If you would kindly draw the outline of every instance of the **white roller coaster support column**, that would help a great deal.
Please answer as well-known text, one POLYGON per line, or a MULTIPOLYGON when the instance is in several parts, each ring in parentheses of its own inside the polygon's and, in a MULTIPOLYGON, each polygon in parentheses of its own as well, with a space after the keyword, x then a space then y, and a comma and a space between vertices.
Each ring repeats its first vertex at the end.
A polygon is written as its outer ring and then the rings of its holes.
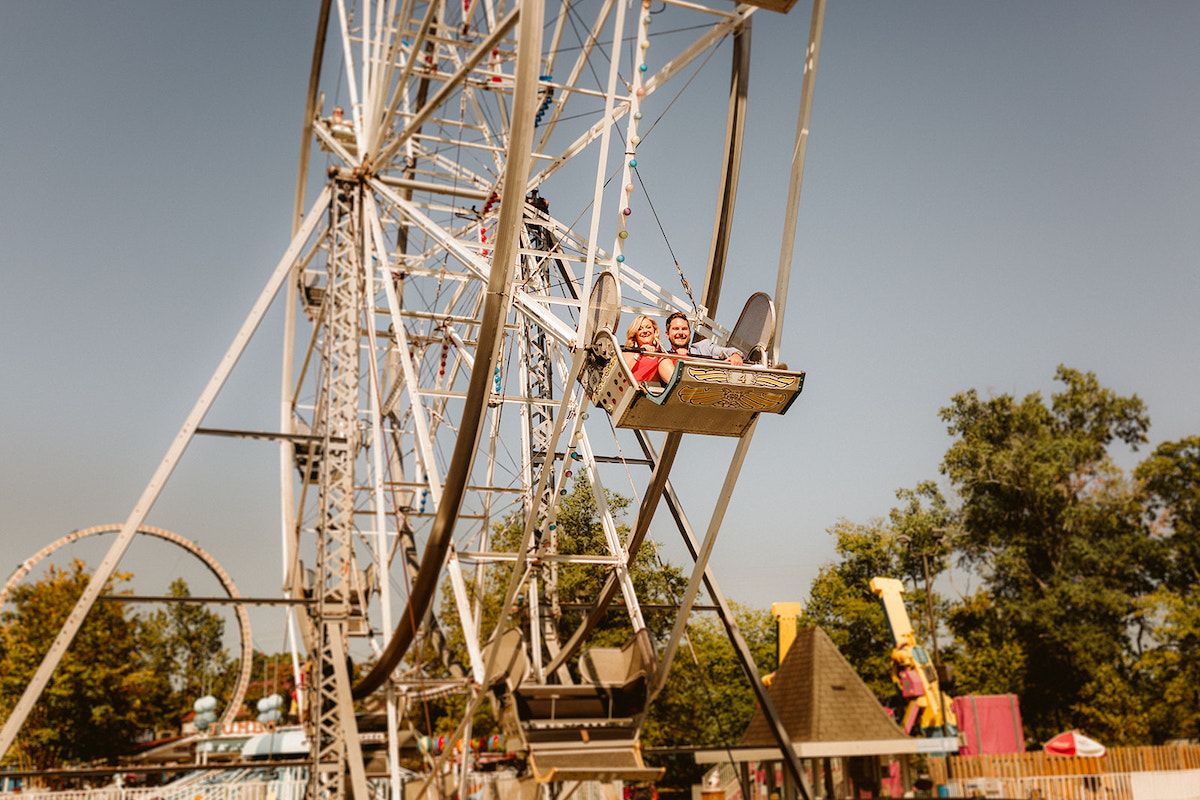
POLYGON ((809 42, 806 56, 802 86, 801 103, 798 119, 785 217, 775 297, 776 315, 776 325, 771 348, 771 363, 779 363, 780 346, 785 314, 799 203, 811 115, 813 96, 825 7, 825 0, 814 0, 809 42))
POLYGON ((308 238, 316 227, 329 201, 330 189, 326 186, 271 276, 234 339, 135 506, 110 549, 67 618, 39 667, 0 731, 0 757, 7 753, 24 722, 111 576, 139 527, 156 501, 163 487, 258 326, 308 238))

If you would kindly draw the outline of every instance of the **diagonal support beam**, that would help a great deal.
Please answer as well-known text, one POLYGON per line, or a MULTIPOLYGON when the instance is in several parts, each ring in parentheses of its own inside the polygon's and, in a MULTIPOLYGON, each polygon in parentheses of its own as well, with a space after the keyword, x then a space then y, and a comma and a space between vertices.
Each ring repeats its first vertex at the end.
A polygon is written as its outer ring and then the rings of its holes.
MULTIPOLYGON (((811 800, 813 795, 787 730, 760 677, 750 649, 742 633, 731 608, 710 569, 706 568, 704 572, 705 589, 715 605, 737 657, 774 734, 788 764, 789 770, 804 800, 811 800)), ((664 498, 693 560, 699 557, 699 549, 693 530, 684 512, 680 501, 669 481, 664 492, 664 498)), ((646 456, 656 463, 660 458, 647 437, 639 434, 639 441, 646 456)))
POLYGON ((707 572, 707 566, 730 499, 758 422, 757 416, 739 440, 713 511, 703 543, 698 552, 693 553, 695 564, 689 582, 679 606, 675 625, 663 653, 658 679, 651 692, 651 698, 657 696, 664 686, 675 654, 685 629, 702 580, 707 572))
MULTIPOLYGON (((387 163, 408 140, 466 79, 474 68, 497 47, 504 38, 517 23, 520 11, 518 6, 503 18, 489 36, 476 47, 455 73, 413 117, 399 134, 387 144, 376 159, 376 163, 387 163)), ((535 69, 533 81, 536 92, 537 77, 535 69)), ((516 102, 514 101, 514 119, 516 119, 516 102)), ((525 146, 525 153, 529 152, 529 146, 525 146)), ((526 181, 522 180, 518 185, 523 186, 526 181)), ((510 146, 509 153, 511 158, 513 152, 510 146)), ((528 144, 532 145, 532 135, 528 144)))

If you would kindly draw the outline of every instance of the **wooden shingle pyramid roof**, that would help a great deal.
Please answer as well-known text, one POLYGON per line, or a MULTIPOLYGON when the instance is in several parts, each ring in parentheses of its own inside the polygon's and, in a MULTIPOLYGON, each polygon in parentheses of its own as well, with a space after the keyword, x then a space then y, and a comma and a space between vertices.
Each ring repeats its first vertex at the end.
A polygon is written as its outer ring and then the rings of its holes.
MULTIPOLYGON (((811 627, 799 630, 795 640, 776 673, 768 692, 793 743, 831 743, 910 741, 821 628, 811 627)), ((759 707, 744 733, 739 747, 775 747, 776 742, 763 712, 759 707)))

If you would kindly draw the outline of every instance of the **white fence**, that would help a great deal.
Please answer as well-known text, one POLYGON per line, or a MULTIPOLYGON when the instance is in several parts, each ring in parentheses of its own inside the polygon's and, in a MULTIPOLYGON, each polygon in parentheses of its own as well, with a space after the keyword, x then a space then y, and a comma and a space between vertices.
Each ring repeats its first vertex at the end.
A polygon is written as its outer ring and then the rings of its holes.
MULTIPOLYGON (((306 784, 305 779, 252 780, 232 781, 214 780, 210 774, 193 776, 159 787, 122 788, 113 786, 90 790, 48 791, 29 789, 19 792, 0 792, 0 800, 304 800, 306 784)), ((475 773, 468 777, 467 796, 473 800, 520 800, 522 787, 511 773, 475 773)), ((569 800, 613 800, 621 795, 620 790, 606 792, 603 783, 588 781, 577 785, 571 793, 569 800)), ((372 800, 387 800, 390 796, 387 781, 371 781, 372 800)))
POLYGON ((1200 770, 1180 770, 1178 771, 1145 772, 1131 774, 1134 800, 1200 800, 1200 770))
POLYGON ((1200 800, 1200 770, 1112 773, 1090 775, 1054 776, 1015 778, 975 778, 952 780, 947 784, 950 795, 959 797, 982 796, 986 798, 1041 798, 1045 800, 1200 800))

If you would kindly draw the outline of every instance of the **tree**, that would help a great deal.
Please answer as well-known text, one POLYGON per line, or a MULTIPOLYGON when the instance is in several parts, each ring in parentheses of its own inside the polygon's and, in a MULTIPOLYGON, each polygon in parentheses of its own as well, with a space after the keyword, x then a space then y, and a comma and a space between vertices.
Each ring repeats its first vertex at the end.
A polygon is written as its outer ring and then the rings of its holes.
POLYGON ((841 560, 822 567, 810 588, 809 596, 799 621, 801 625, 821 627, 879 699, 889 699, 895 692, 890 677, 890 653, 895 646, 880 604, 868 584, 876 576, 892 577, 904 575, 894 534, 885 528, 882 520, 876 519, 865 525, 855 524, 843 519, 827 531, 837 539, 836 550, 841 560))
MULTIPOLYGON (((28 717, 13 749, 22 767, 41 769, 102 759, 110 761, 129 746, 137 734, 153 723, 155 710, 147 700, 158 693, 158 677, 139 652, 136 634, 137 619, 127 615, 124 603, 105 601, 96 603, 28 717)), ((7 718, 90 579, 83 563, 76 559, 68 572, 51 565, 39 582, 17 586, 9 596, 13 607, 0 615, 0 715, 7 718)), ((111 596, 130 576, 117 573, 106 586, 103 594, 111 596)))
MULTIPOLYGON (((920 553, 929 552, 934 579, 952 560, 967 569, 979 588, 949 604, 934 597, 937 619, 946 621, 953 638, 941 639, 943 660, 956 667, 955 693, 1018 694, 1027 735, 1036 742, 1070 727, 1082 727, 1112 744, 1141 744, 1200 735, 1200 560, 1200 435, 1162 444, 1127 479, 1110 458, 1110 450, 1121 443, 1135 449, 1148 440, 1149 416, 1138 396, 1122 397, 1101 386, 1094 375, 1060 366, 1055 377, 1064 387, 1046 402, 1037 392, 1019 400, 1006 394, 983 400, 974 389, 958 394, 940 413, 954 439, 940 467, 958 498, 953 508, 930 482, 897 493, 902 503, 883 521, 860 526, 843 520, 834 527, 840 561, 823 568, 813 584, 804 622, 822 625, 871 686, 883 696, 888 638, 882 616, 862 584, 875 574, 912 577, 909 608, 923 608, 920 553), (943 555, 929 535, 943 528, 948 549, 943 555)), ((909 613, 922 640, 925 613, 909 613)))
POLYGON ((1134 472, 1143 501, 1143 521, 1153 541, 1161 546, 1159 568, 1161 583, 1154 593, 1139 599, 1135 630, 1136 653, 1130 663, 1117 665, 1087 687, 1088 694, 1078 711, 1098 730, 1108 730, 1112 741, 1161 742, 1173 738, 1200 738, 1200 614, 1200 435, 1161 444, 1134 472))
MULTIPOLYGON (((222 678, 229 665, 228 653, 223 648, 224 620, 221 616, 199 605, 186 603, 170 603, 167 608, 155 611, 142 622, 138 632, 138 644, 151 666, 167 683, 166 691, 157 698, 165 721, 175 726, 189 712, 197 699, 211 692, 222 694, 218 688, 228 689, 222 678)), ((170 597, 185 598, 191 596, 188 584, 180 577, 169 586, 170 597)))
MULTIPOLYGON (((720 620, 712 616, 705 616, 690 624, 662 692, 652 703, 647 714, 642 739, 646 747, 704 746, 715 747, 735 745, 753 716, 756 706, 756 698, 720 620)), ((760 676, 776 669, 774 623, 769 612, 733 604, 735 619, 750 650, 760 676)), ((666 756, 653 754, 648 761, 667 768, 662 785, 689 787, 699 781, 705 769, 690 756, 666 756)))
MULTIPOLYGON (((601 518, 589 484, 576 479, 570 492, 561 498, 555 519, 556 546, 558 553, 580 555, 607 554, 601 518)), ((560 642, 565 642, 584 620, 584 606, 594 601, 611 571, 603 564, 561 564, 556 567, 557 596, 562 608, 554 627, 560 642)), ((660 563, 652 543, 646 542, 639 550, 629 571, 640 603, 649 605, 668 604, 682 594, 686 581, 675 567, 660 563)), ((510 561, 491 566, 477 588, 474 577, 467 577, 468 594, 479 597, 482 608, 481 630, 491 632, 496 626, 513 567, 510 561)), ((588 646, 621 646, 633 634, 619 598, 588 638, 588 646)), ((423 729, 438 733, 450 733, 465 706, 460 697, 448 696, 426 703, 419 713, 424 717, 423 729)), ((444 588, 439 621, 449 646, 462 664, 469 663, 452 592, 447 584, 444 588)), ((492 528, 490 549, 511 552, 518 548, 523 531, 524 517, 519 511, 492 528)), ((607 493, 606 502, 615 520, 617 537, 627 542, 630 532, 622 517, 631 500, 616 493, 607 493)), ((647 609, 643 615, 652 638, 660 641, 668 634, 674 617, 664 611, 647 609)), ((482 704, 472 723, 474 735, 484 735, 497 729, 487 704, 482 704)), ((509 612, 507 625, 528 625, 527 595, 521 592, 509 612)), ((429 646, 417 652, 426 670, 439 671, 440 657, 429 646)), ((551 607, 552 598, 546 595, 546 584, 542 582, 539 603, 543 609, 551 607)))
POLYGON ((1029 733, 1040 738, 1075 725, 1087 686, 1128 655, 1138 599, 1152 590, 1156 549, 1140 520, 1141 508, 1135 491, 1108 458, 1108 448, 1117 441, 1135 448, 1145 442, 1150 420, 1139 397, 1120 397, 1099 385, 1095 375, 1060 366, 1055 377, 1066 386, 1046 405, 1036 392, 1019 401, 1006 394, 983 401, 974 390, 958 394, 940 414, 955 439, 941 466, 962 500, 962 524, 955 543, 962 561, 981 576, 986 592, 961 605, 950 621, 971 656, 971 647, 983 647, 993 662, 1000 661, 995 645, 1006 641, 1014 651, 1011 666, 1021 668, 1003 681, 1020 690, 1029 733))
POLYGON ((1176 591, 1187 592, 1200 584, 1200 436, 1192 436, 1176 442, 1162 443, 1145 461, 1138 465, 1134 473, 1146 497, 1145 513, 1153 535, 1162 539, 1165 546, 1164 578, 1167 585, 1176 591))
MULTIPOLYGON (((881 701, 892 702, 897 694, 891 679, 891 652, 896 645, 881 606, 869 585, 872 577, 906 578, 905 601, 918 641, 929 641, 926 588, 923 581, 924 562, 919 553, 930 552, 931 579, 944 570, 948 555, 934 547, 934 531, 953 525, 955 515, 933 482, 925 481, 913 489, 899 489, 896 494, 902 505, 890 510, 887 526, 879 519, 862 526, 842 519, 828 531, 837 538, 836 551, 842 560, 823 566, 810 589, 810 594, 800 624, 820 626, 881 701)), ((945 603, 934 592, 935 619, 944 619, 945 603)))
MULTIPOLYGON (((1142 734, 1135 742, 1160 744, 1169 739, 1200 739, 1200 587, 1194 586, 1183 593, 1165 587, 1142 601, 1142 612, 1153 621, 1153 644, 1140 653, 1128 673, 1129 679, 1095 700, 1089 708, 1105 708, 1115 698, 1136 704, 1136 717, 1139 721, 1138 732, 1142 734)), ((1109 727, 1114 731, 1132 729, 1125 717, 1109 727)), ((1096 686, 1097 694, 1106 687, 1096 686)))
MULTIPOLYGON (((987 589, 980 589, 951 606, 947 612, 947 621, 956 638, 951 647, 953 653, 952 660, 955 670, 955 693, 960 695, 973 694, 993 695, 998 694, 1014 694, 1023 699, 1025 695, 1024 681, 1027 671, 1025 643, 1010 636, 1014 626, 1008 618, 1008 609, 997 606, 987 589)), ((1023 701, 1022 708, 1029 705, 1023 701)))

